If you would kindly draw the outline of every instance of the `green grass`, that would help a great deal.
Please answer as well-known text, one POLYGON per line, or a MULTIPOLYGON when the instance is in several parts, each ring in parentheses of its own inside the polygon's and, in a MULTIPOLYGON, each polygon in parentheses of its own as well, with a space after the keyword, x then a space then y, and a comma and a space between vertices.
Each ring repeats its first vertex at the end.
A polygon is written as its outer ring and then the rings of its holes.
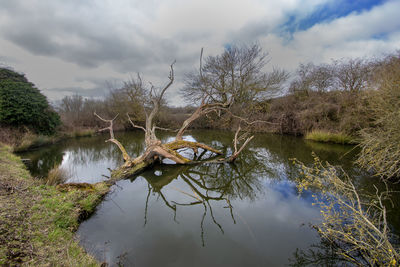
POLYGON ((305 135, 305 139, 314 141, 319 142, 331 143, 342 144, 356 144, 356 142, 354 138, 345 134, 341 133, 334 133, 326 131, 320 130, 312 130, 314 131, 308 133, 305 135))
POLYGON ((99 266, 99 264, 91 255, 87 254, 74 237, 74 233, 77 229, 81 220, 93 213, 95 209, 109 189, 109 185, 105 183, 99 183, 92 185, 82 184, 78 187, 74 186, 57 187, 43 184, 32 178, 19 158, 11 153, 9 147, 0 145, 0 207, 0 233, 0 265, 13 266, 17 265, 40 266, 99 266))

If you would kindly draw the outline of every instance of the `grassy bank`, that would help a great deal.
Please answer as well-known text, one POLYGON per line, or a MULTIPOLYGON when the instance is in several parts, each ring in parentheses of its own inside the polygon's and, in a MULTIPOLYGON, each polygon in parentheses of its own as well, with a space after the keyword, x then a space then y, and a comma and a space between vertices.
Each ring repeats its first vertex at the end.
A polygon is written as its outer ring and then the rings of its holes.
POLYGON ((313 130, 313 131, 306 134, 305 137, 306 140, 310 140, 318 142, 330 143, 341 144, 357 144, 356 140, 352 137, 342 133, 333 133, 325 131, 319 130, 313 130))
POLYGON ((41 266, 99 266, 98 262, 81 248, 75 239, 74 234, 80 222, 94 212, 96 206, 108 191, 110 186, 105 183, 99 183, 92 185, 81 184, 80 188, 71 186, 59 186, 59 187, 44 185, 32 178, 19 158, 11 153, 11 148, 4 146, 0 144, 0 261, 0 265, 11 266, 18 265, 41 266))
POLYGON ((13 151, 16 152, 21 152, 37 148, 43 146, 50 145, 61 141, 70 138, 87 137, 95 135, 95 130, 87 129, 82 130, 75 130, 68 132, 59 132, 53 136, 49 136, 39 135, 28 133, 20 137, 20 140, 12 145, 13 151))

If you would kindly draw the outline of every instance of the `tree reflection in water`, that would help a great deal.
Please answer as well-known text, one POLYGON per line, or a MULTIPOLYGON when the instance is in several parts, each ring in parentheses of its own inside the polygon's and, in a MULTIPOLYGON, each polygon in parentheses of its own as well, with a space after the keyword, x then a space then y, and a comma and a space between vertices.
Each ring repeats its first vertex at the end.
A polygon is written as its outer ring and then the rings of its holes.
POLYGON ((343 259, 339 258, 337 253, 338 249, 333 243, 323 238, 320 243, 312 245, 306 250, 297 249, 293 254, 292 258, 288 258, 290 263, 289 266, 297 267, 310 266, 355 266, 351 263, 343 259))
POLYGON ((240 160, 235 163, 212 164, 208 163, 199 165, 157 165, 151 170, 144 172, 140 176, 147 180, 148 186, 148 191, 145 204, 144 225, 148 222, 148 205, 150 197, 152 193, 164 202, 166 206, 172 210, 174 214, 174 221, 178 222, 176 218, 177 209, 191 206, 200 206, 204 209, 200 224, 202 245, 205 246, 204 233, 204 224, 205 218, 209 215, 212 221, 218 228, 223 235, 224 233, 223 227, 217 220, 214 215, 213 206, 217 202, 222 203, 230 215, 234 224, 236 224, 234 208, 231 203, 236 198, 242 199, 255 200, 257 194, 262 192, 262 186, 261 181, 266 178, 258 174, 267 172, 265 165, 258 160, 255 153, 248 152, 242 154, 240 160), (162 191, 166 186, 170 190, 178 192, 187 197, 187 201, 172 199, 168 199, 162 191), (186 188, 177 188, 170 184, 174 179, 179 179, 184 182, 186 188))

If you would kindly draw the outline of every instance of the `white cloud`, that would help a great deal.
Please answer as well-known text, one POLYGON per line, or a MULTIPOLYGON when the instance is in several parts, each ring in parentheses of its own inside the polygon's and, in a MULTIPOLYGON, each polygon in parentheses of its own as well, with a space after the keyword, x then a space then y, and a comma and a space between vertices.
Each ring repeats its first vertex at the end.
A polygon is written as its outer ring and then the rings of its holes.
POLYGON ((332 58, 371 55, 392 51, 400 47, 400 21, 397 14, 400 9, 400 1, 389 1, 368 11, 356 13, 325 23, 317 24, 306 30, 294 33, 291 39, 287 39, 287 35, 279 31, 282 25, 291 17, 298 21, 308 16, 328 2, 333 5, 338 2, 331 0, 310 0, 306 1, 294 0, 275 1, 255 0, 244 1, 236 0, 167 0, 134 1, 128 0, 86 1, 56 1, 34 0, 16 1, 0 0, 0 60, 12 65, 15 69, 26 73, 28 78, 52 98, 56 98, 77 91, 94 93, 96 89, 101 93, 99 80, 128 79, 129 75, 139 71, 143 73, 145 78, 161 85, 165 83, 168 72, 168 66, 173 59, 177 59, 176 68, 177 82, 168 95, 171 104, 181 104, 182 100, 176 95, 182 84, 183 73, 197 67, 200 48, 204 46, 206 55, 221 53, 224 43, 248 43, 258 42, 271 54, 271 65, 293 70, 301 61, 327 62, 332 58), (385 39, 375 38, 385 33, 385 39))
POLYGON ((333 59, 356 57, 369 57, 380 56, 386 52, 392 52, 400 47, 400 20, 398 19, 400 8, 400 1, 390 1, 382 5, 360 13, 352 13, 348 16, 336 19, 326 23, 317 24, 306 30, 293 33, 293 38, 288 41, 277 35, 267 35, 261 39, 264 47, 269 50, 272 58, 272 64, 280 66, 290 70, 294 70, 300 62, 306 62, 311 61, 316 63, 327 62, 333 59), (387 36, 380 38, 382 34, 387 36))

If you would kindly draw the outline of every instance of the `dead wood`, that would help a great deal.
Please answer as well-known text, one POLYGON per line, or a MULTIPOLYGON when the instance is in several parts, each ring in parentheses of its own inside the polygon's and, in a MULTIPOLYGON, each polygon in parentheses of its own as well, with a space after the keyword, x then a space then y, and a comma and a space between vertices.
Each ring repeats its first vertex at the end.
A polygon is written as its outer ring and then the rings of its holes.
POLYGON ((117 145, 121 152, 123 156, 123 158, 125 162, 129 162, 131 159, 126 150, 123 146, 118 140, 114 138, 113 125, 113 121, 117 118, 119 114, 116 115, 112 120, 108 120, 104 119, 101 117, 95 112, 94 111, 94 115, 100 119, 102 121, 110 123, 109 127, 108 127, 98 130, 101 131, 109 130, 110 135, 110 139, 106 140, 106 142, 111 142, 117 145))
POLYGON ((144 153, 138 157, 134 159, 130 157, 123 146, 114 136, 113 127, 113 123, 117 116, 110 120, 102 118, 96 113, 93 114, 102 121, 109 123, 109 126, 99 131, 109 131, 110 137, 106 142, 111 142, 117 145, 123 156, 124 160, 124 164, 120 167, 112 171, 111 177, 111 181, 132 177, 137 174, 148 168, 156 162, 162 162, 163 159, 169 159, 178 164, 220 163, 234 162, 244 148, 253 137, 247 138, 240 148, 237 147, 238 143, 242 140, 244 136, 238 136, 241 129, 240 125, 235 135, 234 144, 234 153, 230 156, 226 158, 210 158, 207 160, 198 160, 203 156, 205 151, 209 151, 219 156, 223 152, 202 143, 183 140, 183 134, 193 121, 211 112, 220 112, 229 108, 233 102, 233 96, 225 102, 213 102, 212 96, 204 95, 200 105, 183 123, 181 127, 178 131, 174 141, 164 144, 156 137, 156 129, 169 130, 162 128, 156 126, 154 120, 158 113, 165 93, 174 81, 174 70, 173 66, 175 62, 170 65, 169 83, 157 92, 152 84, 149 95, 152 105, 152 109, 149 115, 143 105, 146 117, 145 127, 137 125, 133 122, 128 114, 126 114, 132 127, 140 129, 145 132, 145 142, 146 148, 144 153), (189 149, 194 150, 195 158, 189 159, 178 153, 182 149, 189 149), (196 158, 199 149, 204 151, 196 158))

